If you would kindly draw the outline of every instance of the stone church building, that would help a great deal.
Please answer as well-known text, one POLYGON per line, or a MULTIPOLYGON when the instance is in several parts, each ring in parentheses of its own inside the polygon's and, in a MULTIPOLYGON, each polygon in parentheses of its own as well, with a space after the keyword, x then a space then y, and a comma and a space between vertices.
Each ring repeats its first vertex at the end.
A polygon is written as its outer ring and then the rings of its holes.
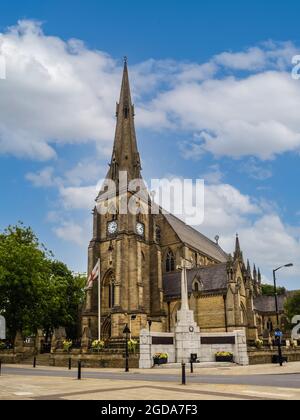
MULTIPOLYGON (((90 274, 100 258, 101 328, 101 338, 119 339, 123 337, 123 331, 126 324, 130 326, 133 337, 138 337, 141 329, 148 328, 148 322, 152 321, 151 330, 157 332, 173 332, 177 313, 180 308, 180 285, 181 273, 179 269, 182 259, 191 261, 194 267, 188 271, 188 288, 190 307, 194 312, 196 321, 202 332, 221 332, 245 329, 248 339, 255 340, 262 332, 261 317, 255 308, 255 300, 261 296, 261 275, 259 270, 251 270, 249 262, 244 261, 238 236, 233 255, 226 254, 217 243, 209 239, 171 214, 145 212, 141 212, 136 215, 116 213, 101 215, 96 207, 93 214, 93 237, 88 248, 88 273, 90 274)), ((117 106, 117 124, 111 162, 107 176, 108 180, 115 181, 117 186, 117 196, 128 202, 133 194, 120 187, 119 172, 127 171, 128 182, 134 179, 142 179, 140 157, 137 145, 134 120, 134 108, 131 98, 127 63, 125 62, 120 100, 117 106)), ((91 338, 96 339, 98 335, 98 285, 96 279, 86 293, 86 298, 82 318, 82 329, 89 332, 91 338)), ((101 192, 96 202, 106 200, 109 207, 111 198, 101 192)), ((143 203, 144 207, 150 207, 152 200, 148 197, 143 203)))

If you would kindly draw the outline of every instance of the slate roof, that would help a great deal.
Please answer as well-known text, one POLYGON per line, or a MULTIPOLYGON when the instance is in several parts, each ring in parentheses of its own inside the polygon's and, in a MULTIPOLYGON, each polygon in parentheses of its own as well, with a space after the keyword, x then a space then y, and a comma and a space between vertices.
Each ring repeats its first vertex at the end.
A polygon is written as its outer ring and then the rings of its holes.
MULTIPOLYGON (((275 298, 274 296, 259 296, 255 298, 254 299, 254 307, 258 312, 263 313, 276 313, 275 298)), ((285 295, 281 295, 283 296, 278 296, 278 307, 280 312, 284 312, 284 305, 286 297, 285 295)))
POLYGON ((168 213, 164 215, 166 219, 178 236, 180 240, 184 243, 201 252, 213 258, 219 262, 226 262, 228 259, 228 254, 225 253, 220 246, 190 226, 187 225, 182 221, 173 215, 168 213))
MULTIPOLYGON (((222 263, 212 266, 202 267, 187 271, 188 293, 191 294, 192 292, 192 288, 195 277, 199 278, 203 286, 202 293, 207 294, 221 290, 227 288, 227 263, 222 263)), ((175 271, 177 272, 169 273, 164 275, 163 280, 164 293, 166 298, 173 299, 177 298, 181 296, 181 271, 175 271)))

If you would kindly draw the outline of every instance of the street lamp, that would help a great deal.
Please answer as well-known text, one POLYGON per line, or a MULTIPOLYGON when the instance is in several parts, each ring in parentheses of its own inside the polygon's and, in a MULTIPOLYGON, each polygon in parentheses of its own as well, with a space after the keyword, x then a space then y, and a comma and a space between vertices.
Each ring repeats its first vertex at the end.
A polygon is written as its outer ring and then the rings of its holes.
POLYGON ((277 341, 278 347, 278 352, 279 362, 280 366, 283 366, 282 352, 281 345, 281 338, 282 334, 280 330, 279 312, 278 299, 277 287, 276 276, 276 272, 283 268, 286 268, 293 267, 293 263, 291 263, 284 265, 277 268, 278 269, 273 270, 274 288, 275 304, 276 310, 277 330, 277 337, 275 331, 275 337, 277 341))
POLYGON ((126 341, 125 354, 125 371, 126 373, 129 372, 129 357, 128 342, 129 336, 131 333, 130 329, 129 328, 127 323, 123 332, 123 333, 126 337, 125 336, 126 341))

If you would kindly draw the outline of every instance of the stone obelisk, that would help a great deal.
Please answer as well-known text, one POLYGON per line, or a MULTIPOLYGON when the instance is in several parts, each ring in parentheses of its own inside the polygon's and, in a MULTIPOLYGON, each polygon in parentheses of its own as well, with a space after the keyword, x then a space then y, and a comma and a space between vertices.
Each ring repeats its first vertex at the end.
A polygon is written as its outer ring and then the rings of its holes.
POLYGON ((177 321, 175 329, 176 349, 176 361, 179 363, 189 363, 192 354, 197 354, 198 358, 200 355, 200 329, 194 319, 194 315, 193 311, 189 309, 188 294, 187 269, 191 269, 191 263, 186 260, 182 260, 181 269, 181 308, 177 314, 177 321))

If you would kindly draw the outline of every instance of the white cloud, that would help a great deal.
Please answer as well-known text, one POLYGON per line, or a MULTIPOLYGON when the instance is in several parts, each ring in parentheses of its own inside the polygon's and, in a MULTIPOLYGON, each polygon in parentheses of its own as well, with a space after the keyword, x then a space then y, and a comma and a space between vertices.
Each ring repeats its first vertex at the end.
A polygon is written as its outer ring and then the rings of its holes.
POLYGON ((54 176, 54 168, 52 167, 46 167, 40 171, 36 173, 29 173, 25 175, 26 179, 32 183, 34 187, 51 187, 58 186, 60 183, 60 179, 54 176))
POLYGON ((289 73, 274 71, 267 71, 240 79, 231 77, 220 80, 215 79, 205 81, 201 83, 185 83, 160 94, 152 103, 149 112, 153 109, 157 112, 163 112, 173 127, 184 131, 197 133, 195 137, 189 142, 184 142, 185 156, 189 158, 193 156, 199 157, 205 152, 210 152, 217 156, 227 156, 235 158, 246 156, 256 156, 261 159, 270 159, 281 153, 300 150, 300 123, 297 110, 300 104, 300 84, 294 81, 289 73))
MULTIPOLYGON (((246 156, 256 156, 261 159, 269 159, 281 153, 300 150, 300 122, 298 116, 300 100, 300 83, 292 79, 290 62, 297 49, 292 43, 275 43, 269 42, 240 52, 225 52, 217 55, 206 63, 180 62, 169 60, 149 60, 137 64, 130 69, 134 95, 137 100, 137 125, 153 130, 174 129, 188 132, 191 139, 183 145, 186 158, 200 157, 202 153, 209 152, 217 156, 229 156, 235 158, 246 156), (232 75, 239 70, 248 70, 247 75, 232 75)), ((57 37, 46 36, 37 22, 21 21, 0 36, 3 55, 6 61, 7 79, 1 81, 0 153, 8 153, 21 157, 46 160, 56 156, 56 144, 95 142, 99 155, 110 154, 114 128, 113 110, 119 94, 121 67, 105 52, 89 50, 81 41, 75 40, 64 41, 57 37)))
POLYGON ((11 28, 5 33, 0 35, 2 44, 2 53, 6 59, 7 71, 7 79, 1 82, 1 90, 0 103, 1 108, 0 123, 0 152, 13 154, 22 157, 28 157, 42 160, 53 158, 56 154, 53 146, 57 143, 83 143, 89 141, 102 144, 111 143, 113 135, 114 123, 113 114, 114 104, 119 91, 120 79, 120 69, 112 59, 103 52, 88 50, 81 41, 72 40, 65 42, 58 38, 44 35, 39 23, 28 21, 20 21, 17 26, 11 28))
POLYGON ((204 179, 205 182, 209 184, 220 184, 224 176, 219 166, 220 165, 214 164, 216 165, 212 165, 209 167, 209 171, 201 175, 200 177, 204 179))
POLYGON ((235 70, 257 71, 266 69, 267 68, 275 68, 281 70, 286 69, 286 67, 290 65, 291 59, 297 52, 297 50, 294 45, 290 42, 276 43, 272 42, 268 42, 259 47, 253 47, 249 48, 245 51, 236 53, 232 52, 224 52, 214 57, 213 61, 218 64, 227 68, 235 70))
POLYGON ((72 221, 67 221, 69 222, 63 222, 60 226, 53 229, 54 233, 61 239, 65 241, 74 243, 80 246, 86 247, 90 238, 90 233, 89 229, 85 226, 80 225, 72 221))
POLYGON ((81 210, 83 209, 88 210, 92 210, 95 206, 95 200, 100 190, 101 189, 94 186, 89 186, 85 187, 61 187, 59 190, 61 204, 67 209, 76 210, 81 210))
POLYGON ((244 252, 244 256, 260 267, 266 279, 270 279, 273 269, 283 264, 291 262, 295 264, 294 268, 287 271, 282 275, 281 282, 287 286, 292 283, 294 288, 297 287, 297 283, 300 273, 300 266, 297 264, 300 259, 300 232, 298 227, 286 225, 278 215, 276 206, 271 203, 268 205, 262 200, 256 200, 242 193, 232 186, 224 184, 206 186, 205 203, 205 216, 204 223, 197 227, 201 232, 207 234, 210 238, 214 238, 216 234, 220 235, 220 245, 228 252, 232 253, 234 249, 234 239, 237 232, 239 233, 241 244, 244 252))

